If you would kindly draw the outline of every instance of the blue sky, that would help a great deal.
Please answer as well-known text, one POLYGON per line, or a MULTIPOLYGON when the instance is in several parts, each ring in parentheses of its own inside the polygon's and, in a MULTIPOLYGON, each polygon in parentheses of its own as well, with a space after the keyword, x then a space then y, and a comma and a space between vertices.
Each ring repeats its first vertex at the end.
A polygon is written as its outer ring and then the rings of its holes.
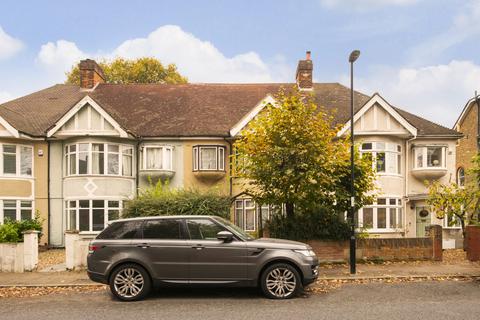
POLYGON ((293 82, 297 60, 304 57, 306 50, 311 50, 314 63, 314 78, 320 82, 340 82, 348 85, 348 54, 353 49, 360 49, 362 54, 356 65, 356 87, 369 94, 379 91, 390 103, 450 127, 465 103, 480 86, 480 0, 401 0, 229 1, 41 1, 3 0, 0 4, 0 100, 8 100, 65 80, 64 73, 74 62, 86 57, 99 58, 155 56, 167 63, 176 63, 181 71, 192 82, 293 82))

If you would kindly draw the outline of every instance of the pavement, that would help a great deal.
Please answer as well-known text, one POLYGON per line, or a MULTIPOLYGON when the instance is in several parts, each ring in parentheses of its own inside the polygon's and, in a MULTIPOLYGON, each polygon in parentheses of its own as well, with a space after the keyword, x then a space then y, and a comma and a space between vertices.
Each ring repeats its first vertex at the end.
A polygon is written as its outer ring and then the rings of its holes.
MULTIPOLYGON (((357 264, 357 274, 353 276, 349 274, 349 264, 320 265, 320 271, 319 280, 373 279, 420 278, 427 278, 462 277, 473 278, 480 277, 480 263, 461 260, 462 261, 442 262, 423 261, 409 262, 402 262, 375 264, 369 263, 357 264)), ((90 280, 85 271, 54 271, 59 269, 52 268, 53 272, 27 272, 22 274, 14 273, 0 273, 0 287, 25 286, 69 286, 98 285, 90 280)))
POLYGON ((480 308, 478 301, 480 290, 480 281, 436 281, 392 283, 345 284, 338 288, 322 294, 308 294, 303 297, 289 300, 277 301, 264 298, 255 289, 167 289, 153 294, 143 301, 127 303, 115 301, 106 290, 84 293, 60 294, 21 298, 8 298, 0 299, 0 319, 18 320, 25 319, 75 320, 80 319, 180 319, 184 320, 195 319, 250 319, 280 320, 287 319, 354 319, 358 320, 369 319, 420 319, 425 320, 450 319, 478 319, 480 308))

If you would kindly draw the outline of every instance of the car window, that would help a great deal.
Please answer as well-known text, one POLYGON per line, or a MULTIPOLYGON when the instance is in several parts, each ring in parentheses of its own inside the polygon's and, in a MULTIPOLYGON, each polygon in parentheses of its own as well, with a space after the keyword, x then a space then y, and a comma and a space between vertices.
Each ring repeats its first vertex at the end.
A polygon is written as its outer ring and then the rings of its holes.
POLYGON ((139 239, 139 231, 142 221, 136 220, 134 221, 127 221, 115 222, 113 223, 97 236, 97 239, 139 239))
POLYGON ((187 219, 187 225, 190 235, 190 239, 201 240, 217 240, 217 233, 226 229, 220 225, 208 219, 187 219))
POLYGON ((173 219, 160 219, 158 220, 146 220, 143 227, 143 239, 182 239, 181 224, 181 220, 173 219))

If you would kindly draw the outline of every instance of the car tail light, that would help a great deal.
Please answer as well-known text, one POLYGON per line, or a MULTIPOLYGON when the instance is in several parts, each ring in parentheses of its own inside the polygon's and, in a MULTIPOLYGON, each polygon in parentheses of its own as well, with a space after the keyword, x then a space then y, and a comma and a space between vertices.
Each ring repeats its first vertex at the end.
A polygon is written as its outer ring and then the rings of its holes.
POLYGON ((94 252, 99 250, 102 247, 95 245, 89 245, 89 254, 95 253, 94 252))

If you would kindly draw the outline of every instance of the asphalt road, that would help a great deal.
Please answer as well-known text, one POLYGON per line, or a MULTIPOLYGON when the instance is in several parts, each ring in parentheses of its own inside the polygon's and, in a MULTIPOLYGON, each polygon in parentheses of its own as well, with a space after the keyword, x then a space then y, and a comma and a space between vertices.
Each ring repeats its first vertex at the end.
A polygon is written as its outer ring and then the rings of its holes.
POLYGON ((311 294, 305 297, 286 301, 274 301, 262 298, 256 290, 246 289, 177 289, 153 294, 149 299, 140 302, 126 303, 114 301, 107 292, 82 293, 26 298, 10 298, 0 299, 0 319, 53 319, 71 320, 80 319, 183 319, 273 319, 277 320, 284 319, 292 320, 297 319, 420 319, 424 320, 435 319, 480 319, 480 282, 462 282, 447 281, 443 282, 428 282, 393 284, 367 284, 347 285, 325 294, 311 294))

